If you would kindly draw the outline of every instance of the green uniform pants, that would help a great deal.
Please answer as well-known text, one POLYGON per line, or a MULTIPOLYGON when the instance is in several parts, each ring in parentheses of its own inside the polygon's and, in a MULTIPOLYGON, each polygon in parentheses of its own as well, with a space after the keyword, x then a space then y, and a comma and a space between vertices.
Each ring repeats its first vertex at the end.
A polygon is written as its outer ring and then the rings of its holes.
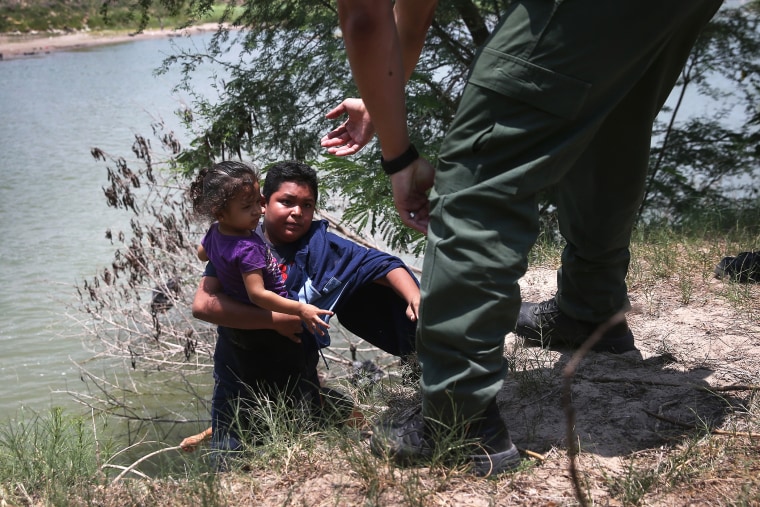
POLYGON ((602 322, 628 305, 625 279, 629 262, 629 244, 633 223, 643 195, 653 121, 671 90, 698 35, 722 3, 718 0, 524 0, 511 3, 507 14, 477 57, 454 121, 442 145, 431 203, 431 216, 422 279, 422 302, 417 347, 422 367, 423 413, 453 424, 455 416, 472 417, 482 412, 501 388, 506 371, 503 349, 505 335, 513 330, 521 302, 518 281, 527 270, 527 255, 538 235, 537 192, 550 186, 556 187, 560 229, 567 242, 558 276, 558 303, 565 313, 580 320, 602 322))

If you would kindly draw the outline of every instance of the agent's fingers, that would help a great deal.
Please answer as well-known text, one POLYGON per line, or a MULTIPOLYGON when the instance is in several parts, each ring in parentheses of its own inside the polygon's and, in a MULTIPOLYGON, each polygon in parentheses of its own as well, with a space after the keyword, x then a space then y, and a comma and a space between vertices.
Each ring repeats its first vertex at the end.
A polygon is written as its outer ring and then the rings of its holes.
POLYGON ((326 118, 330 119, 334 119, 337 118, 346 113, 345 107, 343 103, 341 103, 333 109, 329 111, 326 115, 326 118))
POLYGON ((424 207, 415 211, 400 211, 399 214, 402 221, 405 225, 426 235, 429 222, 429 211, 427 207, 424 207))

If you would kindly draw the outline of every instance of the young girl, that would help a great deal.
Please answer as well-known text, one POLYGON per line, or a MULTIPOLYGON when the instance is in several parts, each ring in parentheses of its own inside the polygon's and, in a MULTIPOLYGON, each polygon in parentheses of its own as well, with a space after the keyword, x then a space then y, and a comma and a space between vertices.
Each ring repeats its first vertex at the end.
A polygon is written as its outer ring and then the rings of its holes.
POLYGON ((210 260, 216 268, 219 280, 226 294, 238 300, 251 303, 268 310, 299 316, 310 332, 322 335, 329 326, 320 316, 329 316, 334 313, 312 305, 289 299, 276 261, 265 242, 254 232, 262 215, 258 173, 245 163, 232 161, 225 161, 201 171, 189 189, 195 212, 214 220, 198 249, 198 257, 205 262, 210 260))

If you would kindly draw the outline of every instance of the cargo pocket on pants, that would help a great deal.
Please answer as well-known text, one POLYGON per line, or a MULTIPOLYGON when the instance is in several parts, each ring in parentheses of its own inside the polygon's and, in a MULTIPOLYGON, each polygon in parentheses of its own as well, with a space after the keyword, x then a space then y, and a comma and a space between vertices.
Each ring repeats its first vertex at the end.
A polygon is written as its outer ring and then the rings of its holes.
POLYGON ((561 74, 508 54, 486 47, 479 57, 469 81, 472 84, 483 87, 503 95, 528 104, 547 113, 569 120, 575 118, 581 110, 591 87, 589 83, 561 74))

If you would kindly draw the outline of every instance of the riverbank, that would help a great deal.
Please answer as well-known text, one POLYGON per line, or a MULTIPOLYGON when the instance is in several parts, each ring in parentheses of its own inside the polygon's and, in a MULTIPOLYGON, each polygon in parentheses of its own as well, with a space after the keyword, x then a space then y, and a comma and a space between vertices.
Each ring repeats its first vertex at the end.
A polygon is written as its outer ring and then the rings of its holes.
POLYGON ((36 57, 59 51, 72 50, 102 45, 123 43, 135 40, 162 37, 175 37, 213 31, 220 26, 216 23, 206 23, 181 29, 146 30, 138 34, 119 31, 107 32, 102 31, 94 32, 81 31, 66 33, 10 34, 6 33, 0 34, 0 60, 8 60, 18 58, 36 57))

